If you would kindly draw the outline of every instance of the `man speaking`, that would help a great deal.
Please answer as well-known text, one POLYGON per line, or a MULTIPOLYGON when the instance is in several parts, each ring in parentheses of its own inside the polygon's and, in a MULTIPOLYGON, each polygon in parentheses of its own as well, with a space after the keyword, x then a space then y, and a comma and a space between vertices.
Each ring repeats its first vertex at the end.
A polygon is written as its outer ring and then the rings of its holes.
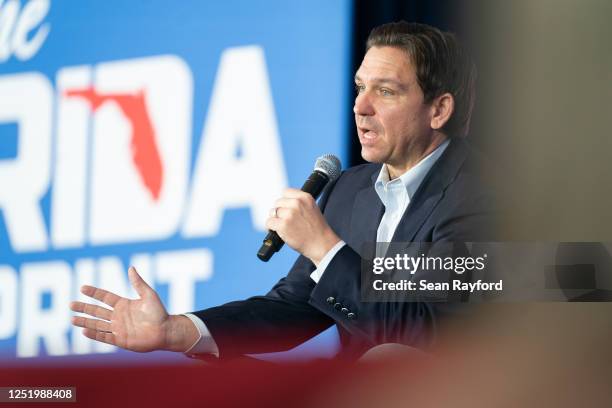
POLYGON ((82 293, 105 303, 109 308, 78 302, 72 302, 71 309, 90 316, 73 318, 73 324, 83 328, 86 337, 134 351, 168 350, 224 358, 290 349, 335 324, 339 329, 343 356, 355 358, 379 344, 396 343, 424 349, 435 339, 435 329, 449 306, 426 302, 361 302, 361 266, 363 244, 378 242, 462 242, 482 240, 491 215, 490 196, 480 185, 475 156, 464 139, 468 131, 474 99, 475 67, 453 35, 422 24, 399 22, 376 27, 368 38, 365 56, 355 76, 356 98, 353 110, 363 158, 370 163, 348 169, 326 188, 318 205, 309 193, 289 188, 276 202, 265 226, 277 233, 284 242, 301 254, 289 272, 267 294, 183 315, 168 315, 157 294, 142 279, 134 268, 129 269, 129 278, 140 298, 133 301, 92 286, 83 286, 82 293))

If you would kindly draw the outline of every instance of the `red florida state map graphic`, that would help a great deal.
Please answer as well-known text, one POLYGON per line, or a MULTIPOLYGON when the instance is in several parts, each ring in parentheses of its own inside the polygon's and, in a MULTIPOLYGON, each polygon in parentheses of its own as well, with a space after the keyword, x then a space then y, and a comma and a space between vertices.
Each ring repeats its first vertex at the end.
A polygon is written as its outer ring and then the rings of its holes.
POLYGON ((146 107, 144 90, 133 94, 98 94, 94 88, 90 87, 85 89, 65 91, 67 97, 81 97, 88 101, 93 113, 106 102, 111 101, 116 103, 132 126, 131 143, 133 163, 145 186, 152 196, 154 200, 158 200, 162 184, 163 170, 154 130, 146 107))

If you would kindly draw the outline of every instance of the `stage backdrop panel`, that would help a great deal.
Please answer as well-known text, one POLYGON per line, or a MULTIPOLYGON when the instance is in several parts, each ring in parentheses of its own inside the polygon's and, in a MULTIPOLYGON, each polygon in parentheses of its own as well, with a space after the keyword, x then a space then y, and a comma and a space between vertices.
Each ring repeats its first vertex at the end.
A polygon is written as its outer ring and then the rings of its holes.
POLYGON ((283 1, 87 1, 0 1, 0 359, 6 363, 77 362, 94 359, 130 361, 165 358, 158 353, 147 356, 122 352, 110 346, 91 342, 70 326, 69 301, 82 298, 78 290, 82 284, 93 284, 124 295, 136 296, 127 283, 127 267, 133 264, 160 295, 170 313, 187 312, 267 292, 296 259, 296 253, 287 247, 266 264, 255 257, 265 232, 264 223, 272 203, 286 186, 300 187, 320 154, 333 153, 346 162, 347 140, 346 118, 350 106, 350 2, 346 0, 283 1))

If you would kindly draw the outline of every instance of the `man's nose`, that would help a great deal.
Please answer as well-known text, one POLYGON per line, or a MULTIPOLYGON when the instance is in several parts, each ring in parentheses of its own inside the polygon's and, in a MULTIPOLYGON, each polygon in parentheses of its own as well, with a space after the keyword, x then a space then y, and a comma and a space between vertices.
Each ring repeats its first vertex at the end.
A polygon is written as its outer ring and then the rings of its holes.
POLYGON ((370 116, 374 114, 374 109, 371 100, 370 95, 366 92, 363 91, 357 95, 355 101, 353 110, 355 115, 366 116, 370 116))

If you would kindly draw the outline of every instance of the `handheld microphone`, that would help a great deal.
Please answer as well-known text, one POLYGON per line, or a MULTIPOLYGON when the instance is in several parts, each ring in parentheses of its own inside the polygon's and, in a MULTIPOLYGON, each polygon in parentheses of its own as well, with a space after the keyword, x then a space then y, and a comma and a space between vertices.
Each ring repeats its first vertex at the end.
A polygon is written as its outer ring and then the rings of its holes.
MULTIPOLYGON (((335 180, 340 175, 341 169, 341 164, 339 159, 335 156, 330 154, 326 154, 317 159, 312 173, 302 186, 301 190, 312 195, 316 200, 326 185, 330 182, 335 180)), ((275 231, 269 231, 264 240, 257 254, 259 259, 266 262, 277 252, 282 248, 284 242, 275 231)))

